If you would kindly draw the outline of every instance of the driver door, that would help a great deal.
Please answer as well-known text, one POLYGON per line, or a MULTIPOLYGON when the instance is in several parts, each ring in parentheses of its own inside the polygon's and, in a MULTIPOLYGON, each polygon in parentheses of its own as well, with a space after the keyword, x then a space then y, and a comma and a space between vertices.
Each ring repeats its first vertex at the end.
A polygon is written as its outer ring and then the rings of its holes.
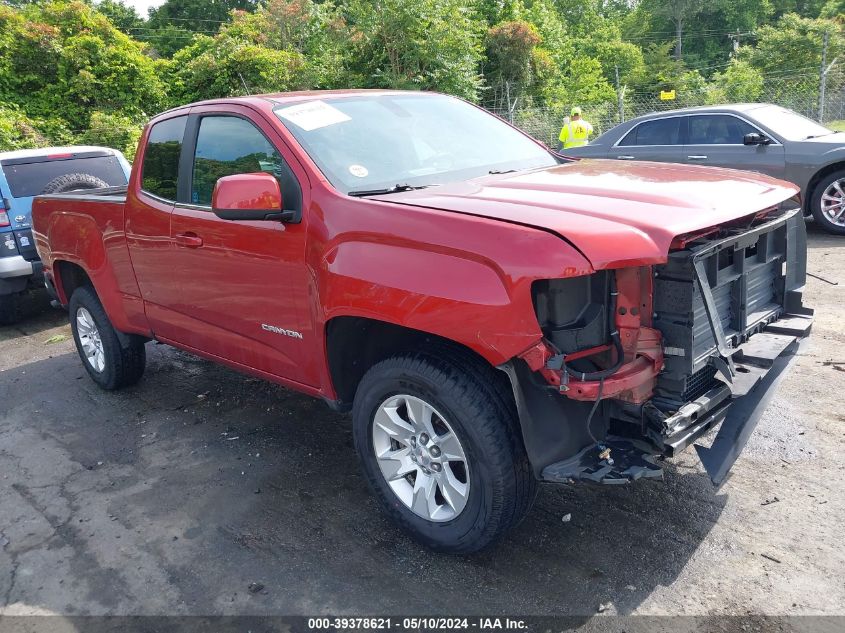
POLYGON ((172 212, 170 234, 174 257, 168 273, 179 286, 179 295, 168 307, 172 313, 170 333, 175 342, 241 366, 300 382, 306 346, 314 344, 304 339, 302 317, 308 314, 304 303, 306 294, 297 290, 296 280, 304 278, 305 225, 272 221, 231 221, 218 218, 211 210, 212 191, 219 177, 242 173, 267 172, 279 177, 286 208, 302 208, 305 176, 294 172, 280 149, 284 145, 269 125, 251 118, 251 110, 226 107, 226 113, 211 109, 191 115, 186 136, 182 173, 190 174, 181 184, 180 197, 172 212))
POLYGON ((785 154, 783 145, 773 140, 771 144, 744 145, 743 139, 746 134, 763 132, 743 119, 729 114, 710 114, 689 116, 687 144, 683 147, 687 163, 755 171, 783 179, 785 172, 785 154))

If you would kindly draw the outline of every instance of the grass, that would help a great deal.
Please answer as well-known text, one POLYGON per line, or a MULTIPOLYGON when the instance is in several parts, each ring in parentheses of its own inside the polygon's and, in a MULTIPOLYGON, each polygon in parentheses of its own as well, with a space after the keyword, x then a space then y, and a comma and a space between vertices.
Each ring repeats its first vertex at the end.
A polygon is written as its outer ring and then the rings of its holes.
POLYGON ((836 131, 845 132, 845 120, 840 120, 838 121, 833 121, 826 124, 828 128, 836 131))

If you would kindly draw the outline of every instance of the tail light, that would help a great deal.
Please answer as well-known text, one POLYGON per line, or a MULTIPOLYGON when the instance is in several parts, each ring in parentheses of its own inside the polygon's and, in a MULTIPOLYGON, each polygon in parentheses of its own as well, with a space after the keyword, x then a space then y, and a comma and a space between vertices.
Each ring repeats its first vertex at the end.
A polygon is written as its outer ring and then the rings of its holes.
POLYGON ((10 224, 8 213, 4 210, 0 210, 0 227, 9 226, 10 224))

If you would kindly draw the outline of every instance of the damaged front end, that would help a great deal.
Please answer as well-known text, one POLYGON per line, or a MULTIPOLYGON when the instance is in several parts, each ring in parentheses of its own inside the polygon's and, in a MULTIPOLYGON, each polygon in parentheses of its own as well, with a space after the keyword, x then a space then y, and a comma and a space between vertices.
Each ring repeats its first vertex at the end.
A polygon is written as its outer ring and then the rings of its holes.
POLYGON ((801 290, 805 282, 806 234, 800 208, 757 215, 753 222, 676 238, 665 265, 602 271, 583 277, 535 282, 533 293, 535 311, 545 338, 541 342, 501 368, 511 377, 527 450, 538 479, 551 482, 588 481, 599 483, 621 483, 663 476, 657 457, 671 457, 722 424, 710 448, 695 447, 713 483, 720 486, 739 455, 812 324, 812 310, 802 307, 801 290))

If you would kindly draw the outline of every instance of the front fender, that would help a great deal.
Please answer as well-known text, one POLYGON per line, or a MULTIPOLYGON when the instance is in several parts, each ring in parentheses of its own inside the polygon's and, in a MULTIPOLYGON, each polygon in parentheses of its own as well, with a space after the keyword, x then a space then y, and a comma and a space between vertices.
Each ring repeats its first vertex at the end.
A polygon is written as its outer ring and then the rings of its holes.
MULTIPOLYGON (((507 272, 490 258, 457 250, 416 243, 386 243, 359 237, 342 241, 327 252, 323 262, 319 285, 325 322, 339 316, 354 316, 374 319, 432 334, 454 341, 474 351, 495 366, 526 350, 542 337, 531 298, 531 276, 520 275, 520 271, 507 272)), ((568 245, 548 234, 540 234, 540 240, 551 240, 558 251, 569 249, 568 245)), ((581 269, 584 261, 573 251, 581 269)))

